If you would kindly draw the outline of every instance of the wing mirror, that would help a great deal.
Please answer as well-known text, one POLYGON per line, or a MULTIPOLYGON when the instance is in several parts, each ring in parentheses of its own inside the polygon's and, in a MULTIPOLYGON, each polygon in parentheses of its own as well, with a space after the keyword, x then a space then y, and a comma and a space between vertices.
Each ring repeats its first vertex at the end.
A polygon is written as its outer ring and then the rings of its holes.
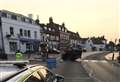
POLYGON ((64 76, 56 74, 56 76, 57 82, 63 82, 64 80, 64 76))

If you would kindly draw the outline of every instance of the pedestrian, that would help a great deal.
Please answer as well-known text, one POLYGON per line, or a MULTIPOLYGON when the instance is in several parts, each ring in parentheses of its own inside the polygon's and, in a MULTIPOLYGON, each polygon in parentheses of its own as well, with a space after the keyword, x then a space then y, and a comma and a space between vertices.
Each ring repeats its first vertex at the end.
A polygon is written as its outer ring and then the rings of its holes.
POLYGON ((22 60, 23 58, 23 54, 19 51, 21 50, 17 50, 16 54, 15 52, 16 60, 22 60))

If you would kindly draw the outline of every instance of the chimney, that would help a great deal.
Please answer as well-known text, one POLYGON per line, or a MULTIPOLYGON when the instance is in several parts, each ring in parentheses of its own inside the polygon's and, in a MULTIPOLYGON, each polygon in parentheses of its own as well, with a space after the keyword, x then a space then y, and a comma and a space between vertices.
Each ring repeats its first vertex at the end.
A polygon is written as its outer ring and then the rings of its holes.
POLYGON ((28 14, 28 17, 32 19, 33 19, 33 14, 28 14))
POLYGON ((37 19, 39 19, 39 15, 37 15, 37 19))

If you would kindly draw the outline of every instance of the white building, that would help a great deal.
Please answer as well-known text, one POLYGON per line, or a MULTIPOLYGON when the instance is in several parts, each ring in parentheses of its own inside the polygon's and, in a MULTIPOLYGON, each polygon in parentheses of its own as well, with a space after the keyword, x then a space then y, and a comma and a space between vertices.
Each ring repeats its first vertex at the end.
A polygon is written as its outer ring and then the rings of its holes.
POLYGON ((90 51, 103 51, 107 49, 105 49, 106 47, 106 40, 101 37, 97 38, 81 38, 81 44, 82 48, 89 52, 90 51))
POLYGON ((32 18, 24 16, 20 14, 14 13, 9 11, 3 10, 1 10, 0 13, 0 49, 6 54, 15 54, 16 50, 19 50, 23 52, 32 51, 32 52, 37 51, 38 51, 38 49, 40 41, 41 35, 40 30, 41 30, 40 26, 37 25, 32 18))

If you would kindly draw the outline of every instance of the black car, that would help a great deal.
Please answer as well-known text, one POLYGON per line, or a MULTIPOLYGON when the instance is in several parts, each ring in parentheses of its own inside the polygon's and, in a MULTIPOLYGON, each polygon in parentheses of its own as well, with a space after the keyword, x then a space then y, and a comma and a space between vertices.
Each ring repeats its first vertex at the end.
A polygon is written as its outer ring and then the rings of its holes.
POLYGON ((74 48, 72 49, 67 51, 63 54, 62 55, 62 59, 65 60, 70 60, 74 61, 76 59, 81 58, 82 53, 82 49, 74 48))

